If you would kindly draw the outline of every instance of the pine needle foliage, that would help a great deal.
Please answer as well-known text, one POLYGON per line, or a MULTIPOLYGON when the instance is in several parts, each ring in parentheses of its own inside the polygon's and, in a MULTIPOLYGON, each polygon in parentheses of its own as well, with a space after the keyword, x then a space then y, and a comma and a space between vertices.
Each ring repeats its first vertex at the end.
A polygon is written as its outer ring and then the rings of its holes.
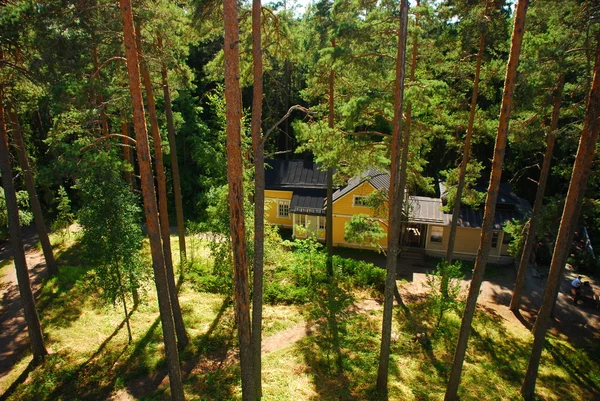
POLYGON ((86 257, 95 270, 94 284, 101 288, 103 299, 113 304, 120 302, 125 307, 126 299, 131 296, 137 301, 137 292, 147 274, 142 267, 140 253, 142 245, 141 212, 138 199, 124 180, 118 159, 112 153, 101 153, 87 157, 83 173, 77 183, 77 188, 83 205, 79 212, 79 221, 82 227, 81 241, 86 257))

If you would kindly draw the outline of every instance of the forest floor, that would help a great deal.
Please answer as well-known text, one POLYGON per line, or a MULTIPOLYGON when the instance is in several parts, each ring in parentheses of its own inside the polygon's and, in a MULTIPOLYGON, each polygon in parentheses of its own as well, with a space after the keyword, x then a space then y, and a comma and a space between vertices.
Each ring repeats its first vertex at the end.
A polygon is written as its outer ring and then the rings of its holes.
MULTIPOLYGON (((57 399, 61 392, 82 391, 84 396, 129 400, 145 398, 159 391, 152 399, 162 399, 168 392, 166 369, 160 357, 143 355, 142 351, 151 346, 154 354, 160 355, 159 326, 152 299, 133 313, 134 343, 128 347, 117 335, 123 327, 122 317, 112 312, 107 318, 100 317, 108 312, 93 301, 91 308, 84 291, 80 290, 77 283, 52 282, 50 287, 40 289, 45 275, 45 265, 42 254, 36 247, 35 233, 26 232, 26 251, 34 289, 38 296, 49 297, 51 301, 41 302, 41 315, 49 340, 55 372, 51 367, 39 377, 27 380, 57 383, 46 399, 57 399), (127 365, 138 366, 125 378, 113 377, 105 389, 93 384, 95 379, 104 384, 108 371, 124 370, 127 365), (75 354, 78 347, 88 349, 77 359, 59 355, 75 354), (66 316, 60 308, 76 304, 76 310, 66 316), (70 379, 60 384, 59 371, 70 379), (98 318, 108 320, 103 326, 96 326, 98 318)), ((265 399, 336 399, 340 391, 347 391, 321 371, 331 357, 322 347, 326 340, 319 333, 319 323, 305 318, 298 307, 276 306, 265 309, 265 332, 262 348, 264 357, 265 399), (283 385, 290 398, 279 398, 283 385), (295 378, 289 383, 290 373, 295 378)), ((193 388, 192 394, 213 394, 209 399, 237 399, 235 353, 231 345, 234 332, 230 305, 221 297, 194 293, 188 290, 182 294, 182 305, 197 305, 192 308, 184 308, 190 334, 194 341, 192 356, 184 353, 182 368, 188 389, 193 388), (219 390, 210 387, 210 383, 219 383, 219 390), (199 351, 207 355, 199 358, 193 354, 199 351)), ((520 314, 513 314, 508 308, 516 273, 514 267, 489 265, 478 301, 478 309, 488 316, 472 341, 475 348, 485 335, 497 331, 502 337, 508 333, 517 340, 516 350, 526 356, 528 342, 520 343, 521 338, 527 338, 543 293, 545 278, 538 278, 536 272, 528 272, 523 306, 520 314), (490 321, 503 326, 492 330, 490 321)), ((26 330, 20 309, 18 289, 7 243, 0 249, 0 401, 5 398, 1 394, 8 389, 26 367, 28 356, 26 330)), ((555 337, 584 350, 596 347, 600 325, 598 309, 590 305, 574 305, 568 295, 570 281, 575 273, 567 269, 561 286, 552 333, 555 337)), ((355 356, 367 348, 377 348, 363 336, 377 337, 381 308, 381 301, 362 297, 353 302, 344 314, 345 337, 357 343, 346 347, 352 365, 361 359, 355 356)), ((398 268, 405 280, 398 282, 400 291, 406 303, 416 305, 425 298, 428 290, 426 272, 433 268, 432 261, 416 260, 403 262, 402 258, 398 268)), ((587 394, 600 397, 599 384, 578 366, 559 354, 573 352, 559 341, 548 345, 555 361, 567 373, 545 372, 551 379, 575 383, 586 388, 587 394), (567 380, 564 374, 574 376, 567 380)), ((439 392, 446 374, 442 363, 429 350, 426 358, 432 358, 439 377, 430 390, 439 392)), ((396 353, 407 347, 410 354, 418 351, 411 347, 413 339, 402 340, 403 327, 395 330, 396 353)), ((543 399, 565 399, 584 400, 586 396, 569 398, 567 388, 543 399)), ((419 399, 418 389, 407 389, 398 384, 391 394, 417 394, 413 399, 419 399)), ((380 255, 368 254, 366 258, 378 265, 385 262, 380 255)), ((539 386, 550 395, 557 392, 551 385, 539 386)), ((57 252, 64 255, 63 263, 70 263, 66 249, 57 252)), ((468 276, 460 282, 464 290, 468 289, 469 280, 468 276)), ((452 356, 447 350, 439 354, 445 360, 452 356)), ((401 356, 399 364, 415 364, 401 356)), ((360 372, 353 378, 360 383, 369 378, 358 378, 360 372)), ((74 274, 65 267, 68 280, 74 274)), ((361 393, 360 384, 351 392, 361 393)), ((466 372, 472 369, 468 361, 465 366, 466 372)), ((465 373, 464 381, 468 383, 470 375, 465 373)), ((347 383, 348 378, 342 378, 340 383, 347 383)), ((504 341, 490 338, 486 341, 504 341)), ((484 349, 490 346, 483 342, 484 349)))

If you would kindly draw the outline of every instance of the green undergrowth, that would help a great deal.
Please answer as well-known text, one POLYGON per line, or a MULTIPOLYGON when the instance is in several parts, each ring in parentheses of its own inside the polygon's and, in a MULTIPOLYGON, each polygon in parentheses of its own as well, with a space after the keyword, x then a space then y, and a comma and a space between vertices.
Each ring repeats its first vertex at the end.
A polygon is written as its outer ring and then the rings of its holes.
MULTIPOLYGON (((276 281, 280 293, 264 309, 263 339, 290 328, 300 328, 304 337, 295 342, 282 342, 271 352, 263 355, 263 399, 267 401, 341 400, 380 400, 374 390, 378 364, 382 308, 372 301, 370 308, 356 309, 362 298, 379 298, 383 270, 361 262, 337 257, 333 259, 333 279, 327 276, 325 258, 318 246, 305 244, 303 249, 287 244, 266 267, 267 282, 276 281), (306 291, 301 299, 290 299, 286 288, 300 284, 306 291)), ((133 342, 128 344, 121 308, 104 304, 97 289, 89 286, 94 270, 81 261, 76 239, 57 247, 60 274, 43 283, 38 303, 40 316, 50 355, 42 365, 19 378, 31 357, 27 355, 0 382, 0 394, 14 381, 18 383, 5 398, 9 400, 101 400, 118 396, 122 399, 168 400, 169 392, 161 327, 152 283, 148 283, 141 303, 131 311, 133 342)), ((193 275, 195 264, 211 265, 206 239, 194 238, 188 240, 188 259, 192 262, 185 269, 179 295, 190 343, 180 354, 186 397, 191 400, 241 400, 240 374, 236 351, 237 337, 232 301, 228 296, 199 290, 199 283, 193 275)), ((409 311, 394 308, 389 387, 389 400, 443 400, 460 322, 460 303, 446 311, 440 321, 434 294, 408 294, 404 299, 409 311)), ((520 324, 509 324, 493 310, 478 309, 475 317, 459 391, 461 400, 517 400, 532 341, 531 334, 520 324)), ((542 357, 537 389, 540 400, 555 401, 564 400, 583 401, 598 399, 600 388, 600 345, 577 348, 565 340, 550 336, 542 357)), ((174 256, 178 254, 176 237, 172 237, 174 256)))
MULTIPOLYGON (((301 305, 310 302, 315 285, 328 281, 325 269, 326 259, 326 254, 321 244, 311 239, 291 241, 283 241, 277 236, 267 237, 267 243, 265 249, 264 288, 263 296, 264 302, 272 305, 283 304, 294 304, 301 305)), ((382 293, 385 276, 385 271, 371 263, 334 255, 332 260, 332 264, 336 279, 340 284, 382 293)), ((231 291, 232 285, 230 270, 231 266, 223 266, 220 260, 227 256, 219 255, 196 261, 189 266, 189 277, 196 289, 214 293, 226 293, 231 291)))

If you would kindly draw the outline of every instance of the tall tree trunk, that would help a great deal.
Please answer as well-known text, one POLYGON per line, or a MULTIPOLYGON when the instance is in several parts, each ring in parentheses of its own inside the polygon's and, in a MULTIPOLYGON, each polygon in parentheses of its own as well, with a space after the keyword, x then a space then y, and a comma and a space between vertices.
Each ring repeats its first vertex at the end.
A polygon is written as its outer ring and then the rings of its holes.
MULTIPOLYGON (((326 211, 326 245, 327 251, 326 268, 327 274, 330 279, 333 278, 333 264, 332 260, 333 252, 333 176, 334 172, 332 167, 327 168, 326 197, 327 206, 326 211)), ((332 69, 329 76, 328 105, 328 127, 333 130, 334 127, 334 95, 335 71, 332 69)), ((335 48, 335 38, 332 41, 332 47, 335 48)))
POLYGON ((124 318, 126 322, 126 325, 128 333, 128 343, 131 344, 132 340, 132 333, 130 323, 129 315, 126 302, 126 298, 124 292, 122 291, 123 287, 122 279, 120 269, 118 263, 117 263, 115 267, 119 287, 121 290, 120 297, 121 295, 121 300, 123 304, 124 314, 124 318))
MULTIPOLYGON (((28 329, 28 334, 31 344, 34 364, 42 363, 47 352, 45 346, 41 327, 31 287, 26 259, 23 244, 15 189, 12 180, 12 169, 10 163, 10 152, 9 154, 3 99, 3 91, 0 85, 0 173, 1 173, 8 218, 9 231, 14 255, 14 260, 20 296, 28 329)), ((0 60, 3 56, 0 52, 0 60)))
POLYGON ((156 108, 148 66, 144 59, 141 41, 141 31, 140 24, 135 26, 136 32, 136 43, 138 52, 138 56, 142 79, 145 88, 153 142, 156 172, 156 176, 158 184, 158 200, 161 237, 163 250, 171 304, 178 342, 178 346, 182 349, 188 344, 189 340, 186 331, 177 294, 177 290, 175 281, 171 246, 170 241, 170 227, 168 215, 166 180, 164 169, 161 139, 156 112, 156 108))
MULTIPOLYGON (((408 161, 408 152, 410 143, 410 139, 412 118, 412 102, 407 98, 406 105, 406 111, 404 114, 405 122, 404 127, 402 149, 402 156, 401 158, 402 162, 408 161)), ((411 64, 410 66, 409 81, 414 83, 415 79, 416 64, 418 53, 418 40, 419 32, 416 28, 413 35, 411 64)), ((401 220, 400 225, 400 244, 404 244, 404 238, 406 230, 404 215, 400 215, 401 220)), ((419 14, 415 12, 415 25, 418 29, 419 23, 419 14)), ((407 196, 406 191, 403 190, 403 203, 407 196)), ((417 0, 416 7, 420 7, 420 1, 417 0)), ((404 189, 406 186, 406 182, 403 187, 404 189)))
POLYGON ((181 190, 177 151, 175 127, 174 123, 170 93, 168 82, 168 70, 164 64, 161 69, 163 91, 164 95, 165 111, 167 122, 168 142, 169 140, 171 169, 172 175, 178 233, 180 254, 181 268, 183 272, 186 261, 186 247, 185 230, 181 190))
MULTIPOLYGON (((394 292, 399 248, 400 230, 404 196, 404 188, 406 181, 406 168, 401 168, 400 156, 403 152, 401 138, 402 132, 402 115, 404 95, 407 29, 408 21, 408 0, 401 0, 400 7, 400 21, 396 67, 394 115, 391 151, 391 161, 390 184, 388 199, 389 204, 388 253, 386 263, 386 274, 384 296, 384 306, 382 324, 382 333, 376 390, 387 399, 388 385, 389 359, 391 342, 393 296, 394 292)), ((409 145, 404 137, 405 145, 409 145)))
POLYGON ((43 252, 47 267, 48 274, 51 276, 58 274, 58 268, 55 260, 44 220, 41 206, 37 194, 34 177, 30 166, 22 133, 17 114, 14 109, 8 112, 13 128, 13 139, 15 143, 20 166, 23 171, 24 179, 29 198, 31 209, 34 217, 34 221, 43 252))
POLYGON ((485 34, 482 30, 480 37, 479 48, 477 58, 475 76, 467 129, 464 144, 463 154, 459 172, 459 176, 454 204, 446 256, 446 260, 447 264, 451 264, 453 260, 453 255, 461 203, 462 195, 464 190, 466 170, 469 161, 472 136, 478 96, 479 80, 485 42, 485 34))
POLYGON ((249 312, 248 269, 244 217, 243 175, 241 149, 241 92, 239 84, 239 31, 237 1, 233 0, 224 0, 224 23, 225 27, 224 44, 225 84, 227 152, 227 175, 229 188, 230 226, 234 265, 234 286, 235 312, 238 329, 242 386, 242 400, 247 401, 252 401, 256 400, 253 369, 252 363, 250 316, 249 312))
POLYGON ((136 147, 140 171, 141 185, 153 266, 165 347, 172 399, 177 401, 185 399, 182 382, 174 324, 160 233, 156 200, 151 164, 147 130, 142 95, 137 51, 135 42, 133 16, 131 4, 131 0, 119 0, 123 26, 123 34, 126 54, 128 78, 133 108, 134 122, 137 143, 136 147))
POLYGON ((263 72, 261 34, 261 0, 253 0, 252 7, 252 33, 253 45, 252 49, 253 59, 253 97, 251 126, 255 173, 254 218, 254 243, 252 317, 252 343, 254 378, 256 388, 255 393, 257 400, 262 398, 262 382, 261 373, 262 369, 261 352, 262 320, 264 249, 264 200, 265 182, 264 147, 261 134, 263 91, 263 72))
POLYGON ((510 309, 514 311, 518 310, 520 305, 526 274, 530 258, 535 242, 537 223, 542 206, 546 185, 550 170, 552 155, 556 137, 556 131, 558 127, 558 122, 564 84, 564 74, 561 74, 558 79, 556 87, 554 91, 554 101, 550 127, 550 132, 548 133, 547 142, 543 163, 540 173, 532 215, 529 222, 528 232, 520 260, 513 294, 510 305, 510 309))
POLYGON ((108 127, 108 121, 107 116, 105 110, 103 98, 100 93, 96 93, 94 85, 95 77, 97 78, 99 75, 99 69, 98 52, 95 35, 96 34, 92 33, 93 51, 92 50, 94 69, 91 80, 92 86, 93 96, 95 99, 96 107, 100 108, 101 124, 101 130, 103 136, 108 136, 109 132, 108 127))
POLYGON ((129 132, 126 114, 122 111, 121 120, 121 135, 123 136, 122 140, 123 160, 131 167, 131 171, 124 172, 124 178, 130 187, 133 187, 133 176, 135 172, 130 148, 130 143, 126 137, 129 137, 129 132))
POLYGON ((545 340, 546 333, 550 323, 550 317, 563 274, 563 266, 565 265, 573 238, 578 222, 585 192, 596 150, 597 141, 600 130, 600 33, 597 38, 595 71, 591 89, 589 93, 585 121, 574 166, 555 246, 547 282, 544 293, 543 303, 533 329, 534 342, 521 392, 525 400, 530 400, 534 399, 535 385, 542 351, 545 340))
POLYGON ((496 204, 502 173, 502 166, 505 154, 512 101, 517 75, 517 70, 524 31, 525 19, 528 4, 528 0, 519 0, 516 11, 509 58, 507 67, 497 136, 495 146, 489 187, 485 204, 484 218, 481 233, 481 238, 467 300, 464 310, 451 372, 445 396, 445 401, 456 400, 461 373, 478 297, 491 247, 492 233, 496 204))

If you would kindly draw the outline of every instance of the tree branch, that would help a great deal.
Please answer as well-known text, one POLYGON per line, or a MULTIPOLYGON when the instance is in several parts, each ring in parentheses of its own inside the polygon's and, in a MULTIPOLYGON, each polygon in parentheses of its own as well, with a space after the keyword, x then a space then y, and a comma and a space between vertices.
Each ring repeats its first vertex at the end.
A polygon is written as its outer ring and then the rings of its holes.
POLYGON ((303 112, 306 114, 311 114, 311 110, 300 105, 293 105, 295 106, 291 106, 287 113, 263 135, 262 139, 260 143, 261 146, 264 146, 264 144, 268 138, 268 137, 275 129, 276 128, 288 118, 294 110, 298 110, 303 112))
POLYGON ((93 146, 97 144, 99 142, 106 139, 115 138, 125 138, 132 142, 134 144, 132 145, 137 145, 137 141, 133 138, 125 135, 119 134, 110 134, 108 135, 96 138, 92 143, 85 146, 81 149, 80 148, 80 153, 81 153, 88 148, 93 146))

